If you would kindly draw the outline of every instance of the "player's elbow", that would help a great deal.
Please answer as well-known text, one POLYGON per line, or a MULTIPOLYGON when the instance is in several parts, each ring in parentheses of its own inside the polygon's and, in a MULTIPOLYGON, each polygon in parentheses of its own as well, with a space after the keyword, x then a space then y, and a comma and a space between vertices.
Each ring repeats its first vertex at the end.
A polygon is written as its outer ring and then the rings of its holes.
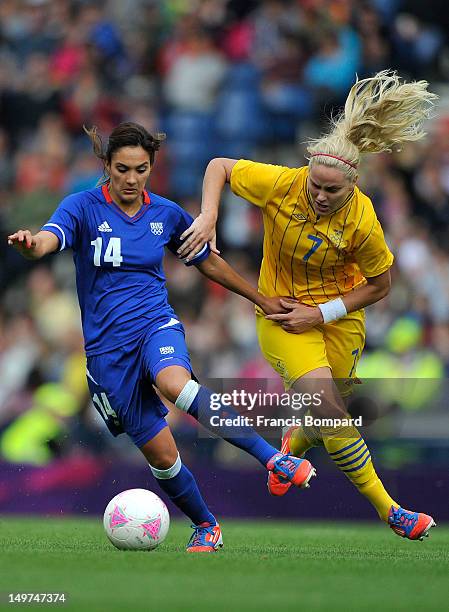
POLYGON ((224 167, 226 163, 228 160, 227 158, 219 157, 215 158, 214 158, 209 162, 208 167, 224 167))
POLYGON ((385 274, 383 278, 382 297, 383 298, 387 296, 390 292, 392 284, 390 271, 388 270, 385 274))
POLYGON ((237 161, 236 159, 227 158, 221 157, 213 158, 209 163, 206 171, 207 173, 216 175, 218 173, 223 176, 225 181, 229 183, 232 170, 237 161))
POLYGON ((369 278, 367 280, 368 284, 370 287, 373 301, 370 303, 374 303, 384 298, 389 294, 391 287, 391 276, 389 270, 377 277, 369 278))
POLYGON ((391 286, 385 286, 378 290, 378 301, 383 299, 388 296, 388 295, 390 292, 391 286))
POLYGON ((210 160, 207 166, 206 170, 206 174, 211 174, 211 173, 215 174, 217 171, 219 172, 223 170, 224 164, 224 158, 212 158, 214 159, 210 160))
POLYGON ((381 282, 376 283, 375 288, 376 295, 378 300, 384 299, 390 292, 391 288, 391 277, 389 273, 382 277, 381 282))

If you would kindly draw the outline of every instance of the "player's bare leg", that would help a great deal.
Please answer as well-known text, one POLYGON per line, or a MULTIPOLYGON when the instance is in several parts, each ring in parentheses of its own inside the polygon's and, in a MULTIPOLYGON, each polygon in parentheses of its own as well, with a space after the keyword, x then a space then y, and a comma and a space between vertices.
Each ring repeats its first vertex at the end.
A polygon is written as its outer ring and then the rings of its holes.
POLYGON ((182 463, 176 445, 175 441, 169 428, 165 427, 155 436, 141 447, 140 449, 149 463, 151 471, 162 489, 170 498, 174 504, 192 520, 193 533, 187 545, 187 552, 213 552, 223 545, 221 530, 215 518, 209 510, 201 495, 193 475, 182 463))
POLYGON ((153 438, 141 447, 140 449, 150 465, 158 469, 163 470, 170 468, 174 464, 178 457, 178 450, 174 439, 169 427, 165 427, 153 438))

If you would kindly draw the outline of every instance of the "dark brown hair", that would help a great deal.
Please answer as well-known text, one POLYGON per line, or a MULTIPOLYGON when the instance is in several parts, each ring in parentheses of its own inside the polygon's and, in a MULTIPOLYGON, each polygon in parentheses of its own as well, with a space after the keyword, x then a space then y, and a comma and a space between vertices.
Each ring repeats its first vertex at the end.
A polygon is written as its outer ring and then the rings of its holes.
POLYGON ((149 153, 151 167, 154 163, 155 153, 159 150, 161 142, 167 137, 164 133, 158 133, 154 136, 147 131, 144 127, 136 123, 130 122, 120 123, 111 133, 105 150, 102 139, 96 126, 89 129, 84 126, 82 127, 90 139, 95 155, 105 163, 111 163, 112 156, 114 152, 123 147, 132 146, 140 146, 149 153))

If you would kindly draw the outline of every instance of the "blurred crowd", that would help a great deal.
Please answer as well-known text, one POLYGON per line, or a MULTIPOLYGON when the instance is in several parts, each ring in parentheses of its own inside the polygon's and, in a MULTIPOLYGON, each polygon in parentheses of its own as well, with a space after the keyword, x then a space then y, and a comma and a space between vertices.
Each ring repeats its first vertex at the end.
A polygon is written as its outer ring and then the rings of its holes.
MULTIPOLYGON (((102 171, 82 127, 96 125, 105 137, 122 120, 137 121, 153 132, 166 131, 167 139, 157 157, 149 189, 179 202, 195 216, 199 211, 202 176, 208 161, 215 156, 242 157, 293 166, 304 165, 304 142, 324 129, 327 118, 341 106, 356 74, 361 78, 390 67, 408 79, 426 79, 441 99, 424 142, 407 145, 402 152, 367 156, 362 163, 359 186, 371 196, 396 259, 391 296, 367 311, 367 350, 360 366, 361 377, 443 379, 449 372, 449 114, 449 15, 442 0, 252 0, 1 0, 0 13, 0 455, 8 461, 42 466, 82 445, 92 451, 110 449, 110 439, 97 433, 102 426, 91 407, 84 376, 84 360, 71 254, 65 253, 31 265, 6 246, 6 234, 20 228, 40 229, 64 195, 94 186, 102 171)), ((166 270, 172 303, 185 325, 195 371, 200 378, 265 378, 274 376, 258 352, 252 305, 201 278, 200 274, 167 256, 166 270)), ((259 212, 227 192, 224 198, 218 231, 218 244, 225 258, 255 284, 261 256, 262 228, 259 212)), ((429 396, 416 394, 410 405, 395 398, 404 411, 426 410, 429 396)), ((172 416, 179 431, 190 431, 185 419, 172 416)))

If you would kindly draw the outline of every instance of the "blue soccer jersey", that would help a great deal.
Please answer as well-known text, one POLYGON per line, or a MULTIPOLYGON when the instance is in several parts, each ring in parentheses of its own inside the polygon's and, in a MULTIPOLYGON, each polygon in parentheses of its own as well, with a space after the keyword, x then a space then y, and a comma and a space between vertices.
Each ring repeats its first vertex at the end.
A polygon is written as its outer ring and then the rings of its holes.
MULTIPOLYGON (((105 353, 139 338, 142 334, 157 328, 175 313, 168 302, 163 264, 164 246, 175 253, 181 244, 180 235, 189 227, 193 220, 191 216, 175 203, 155 194, 144 192, 144 202, 140 210, 132 217, 127 216, 111 199, 107 184, 97 188, 68 196, 61 203, 50 219, 41 229, 56 234, 60 243, 60 251, 70 247, 74 253, 77 289, 81 312, 86 354, 95 355, 105 353)), ((210 249, 207 244, 187 265, 198 264, 209 256, 210 249)))

